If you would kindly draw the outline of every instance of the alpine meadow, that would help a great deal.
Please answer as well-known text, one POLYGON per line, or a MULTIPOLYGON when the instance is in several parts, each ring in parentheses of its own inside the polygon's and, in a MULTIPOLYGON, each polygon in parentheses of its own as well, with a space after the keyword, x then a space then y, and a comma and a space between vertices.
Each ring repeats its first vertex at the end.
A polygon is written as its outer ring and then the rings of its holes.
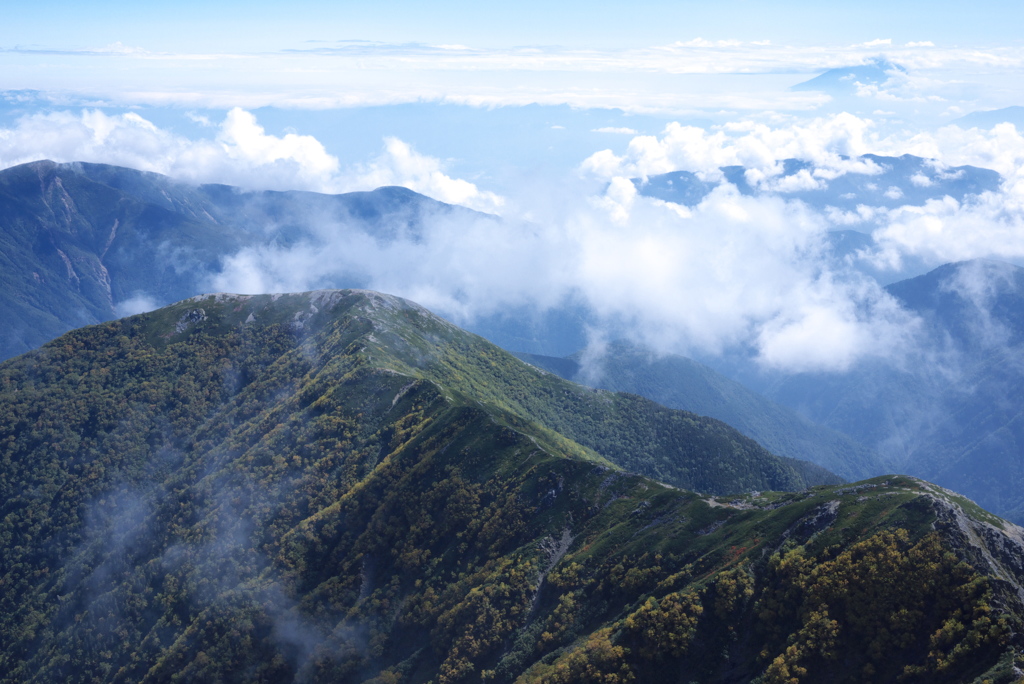
POLYGON ((559 3, 267 2, 16 2, 5 8, 0 37, 0 683, 531 684, 1024 684, 1024 38, 1024 4, 1006 2, 718 2, 559 3))

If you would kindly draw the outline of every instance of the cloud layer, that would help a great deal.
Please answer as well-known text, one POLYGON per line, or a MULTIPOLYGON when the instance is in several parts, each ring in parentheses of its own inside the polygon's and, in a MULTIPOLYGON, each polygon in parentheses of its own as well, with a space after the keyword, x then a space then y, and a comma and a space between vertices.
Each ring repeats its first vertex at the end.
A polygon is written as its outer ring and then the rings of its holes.
MULTIPOLYGON (((305 189, 332 192, 393 184, 406 186, 438 199, 502 214, 503 218, 439 215, 429 218, 415 235, 403 230, 384 242, 352 226, 315 225, 319 240, 294 245, 253 248, 225 257, 222 271, 210 280, 210 289, 246 292, 294 291, 351 282, 414 299, 463 323, 520 306, 543 312, 575 302, 590 311, 596 335, 626 335, 659 351, 714 354, 743 348, 764 366, 792 371, 843 370, 865 357, 897 358, 917 331, 917 321, 901 310, 876 282, 830 254, 828 231, 851 226, 873 232, 877 247, 858 256, 883 268, 896 268, 909 256, 933 263, 983 256, 1003 258, 1024 257, 1024 140, 1011 125, 983 131, 946 127, 932 134, 882 135, 871 120, 843 114, 773 127, 741 122, 708 129, 671 124, 661 136, 635 136, 622 154, 599 151, 582 162, 581 177, 529 187, 505 199, 446 173, 443 163, 394 138, 386 139, 380 156, 346 169, 312 136, 267 134, 251 113, 235 108, 215 128, 211 139, 190 140, 161 129, 135 114, 112 116, 93 111, 28 116, 0 134, 0 161, 4 165, 39 158, 115 163, 165 173, 187 181, 232 183, 248 188, 305 189), (824 185, 844 174, 878 174, 874 162, 855 159, 865 152, 933 155, 935 175, 952 164, 973 163, 998 169, 1007 178, 1002 189, 961 203, 947 197, 921 206, 867 207, 845 213, 813 207, 792 198, 792 192, 824 185), (684 169, 720 181, 720 166, 744 165, 748 182, 764 191, 758 196, 744 196, 724 182, 692 208, 638 195, 631 177, 684 169), (779 161, 793 156, 811 164, 798 174, 785 176, 779 161)), ((923 173, 914 184, 932 182, 923 173)))
MULTIPOLYGON (((784 197, 791 192, 825 188, 830 181, 844 174, 876 174, 882 171, 875 162, 856 158, 869 153, 891 156, 910 154, 930 159, 935 178, 952 166, 970 165, 997 170, 1005 180, 999 193, 987 192, 960 202, 950 197, 932 200, 921 206, 905 205, 894 208, 860 205, 854 213, 825 208, 821 215, 830 229, 852 228, 873 234, 879 249, 863 255, 878 267, 898 270, 906 257, 917 257, 932 265, 982 257, 1013 260, 1024 258, 1024 137, 1012 124, 1000 124, 987 131, 946 126, 935 131, 909 134, 882 134, 877 122, 845 113, 774 127, 758 123, 740 122, 707 129, 671 123, 661 136, 635 136, 621 155, 604 149, 583 161, 581 170, 602 179, 641 177, 679 170, 692 171, 704 180, 721 181, 720 167, 735 165, 746 167, 745 180, 758 190, 784 197), (810 163, 811 168, 785 176, 780 161, 789 157, 810 163)), ((934 181, 920 173, 911 179, 912 184, 924 188, 934 181)), ((888 199, 901 200, 904 190, 891 186, 884 194, 888 199)))
POLYGON ((202 52, 164 52, 119 44, 81 48, 15 47, 0 51, 0 69, 5 75, 2 88, 37 88, 124 105, 142 104, 224 108, 265 106, 327 108, 433 101, 478 105, 568 104, 577 107, 619 107, 630 111, 717 114, 721 109, 755 112, 801 112, 827 107, 833 98, 822 92, 790 92, 788 88, 825 70, 869 64, 881 58, 908 68, 881 83, 860 83, 852 90, 868 111, 884 106, 921 118, 1014 104, 1024 79, 1024 49, 1016 45, 981 47, 936 45, 924 40, 900 44, 884 39, 844 45, 789 45, 760 41, 695 39, 628 49, 588 49, 551 46, 490 47, 349 41, 320 43, 299 49, 273 49, 225 54, 202 52))

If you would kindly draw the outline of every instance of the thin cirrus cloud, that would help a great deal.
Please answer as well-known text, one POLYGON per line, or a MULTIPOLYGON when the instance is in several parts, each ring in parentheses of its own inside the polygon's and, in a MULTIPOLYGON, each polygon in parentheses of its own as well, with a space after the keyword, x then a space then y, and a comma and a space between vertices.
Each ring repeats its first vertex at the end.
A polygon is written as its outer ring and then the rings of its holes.
POLYGON ((826 105, 831 97, 818 92, 789 92, 787 87, 827 69, 868 64, 881 58, 906 68, 907 72, 893 73, 888 83, 860 83, 855 91, 861 98, 884 103, 924 104, 937 109, 974 105, 989 100, 997 104, 1018 91, 1024 74, 1024 49, 1014 45, 979 48, 933 45, 924 40, 900 45, 884 39, 849 45, 792 46, 763 41, 749 42, 694 39, 642 48, 608 49, 537 46, 502 48, 439 44, 342 41, 303 48, 223 53, 154 50, 120 43, 88 48, 12 47, 0 50, 0 65, 9 88, 34 88, 92 96, 123 104, 182 104, 223 108, 277 106, 324 108, 426 101, 441 101, 482 106, 565 103, 578 107, 617 107, 636 112, 689 112, 721 109, 807 111, 826 105), (986 81, 965 89, 965 81, 986 81), (727 77, 727 81, 708 80, 710 76, 727 77))

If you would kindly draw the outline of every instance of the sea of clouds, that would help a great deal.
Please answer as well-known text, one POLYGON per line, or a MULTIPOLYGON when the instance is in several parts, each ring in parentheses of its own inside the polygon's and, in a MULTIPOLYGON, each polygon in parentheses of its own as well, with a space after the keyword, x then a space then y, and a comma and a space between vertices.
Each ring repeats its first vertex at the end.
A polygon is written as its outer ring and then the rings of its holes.
POLYGON ((975 258, 1024 260, 1024 137, 1009 123, 985 130, 947 126, 924 132, 885 132, 873 119, 842 113, 770 123, 742 121, 706 127, 669 124, 659 136, 635 135, 623 151, 596 150, 569 173, 499 194, 450 173, 446 161, 422 154, 402 139, 386 138, 377 157, 344 164, 311 135, 267 133, 251 111, 235 108, 210 125, 208 137, 187 137, 158 126, 136 113, 112 114, 92 109, 27 114, 0 132, 0 168, 39 159, 108 163, 161 173, 191 183, 219 182, 250 189, 295 189, 334 193, 398 184, 445 202, 484 212, 472 218, 438 214, 417 233, 382 243, 355 226, 316 225, 316 240, 288 246, 260 247, 225 256, 220 272, 210 277, 210 289, 242 292, 301 291, 355 276, 368 287, 407 297, 463 323, 519 306, 544 311, 581 303, 592 315, 595 342, 612 331, 663 352, 714 354, 746 348, 764 367, 795 371, 842 371, 863 358, 899 358, 920 324, 854 263, 857 259, 898 274, 908 258, 930 265, 975 258), (895 208, 859 207, 855 213, 811 206, 790 196, 794 191, 823 186, 841 174, 879 172, 875 164, 857 158, 866 153, 928 157, 934 174, 965 163, 997 170, 1005 180, 999 190, 958 202, 950 197, 895 208), (721 181, 721 166, 744 165, 748 182, 763 192, 745 196, 729 183, 720 184, 696 206, 687 207, 643 196, 630 179, 686 169, 709 181, 721 181), (828 231, 851 228, 871 233, 876 245, 844 260, 831 256, 828 231), (796 175, 784 176, 780 159, 799 158, 812 166, 796 175))

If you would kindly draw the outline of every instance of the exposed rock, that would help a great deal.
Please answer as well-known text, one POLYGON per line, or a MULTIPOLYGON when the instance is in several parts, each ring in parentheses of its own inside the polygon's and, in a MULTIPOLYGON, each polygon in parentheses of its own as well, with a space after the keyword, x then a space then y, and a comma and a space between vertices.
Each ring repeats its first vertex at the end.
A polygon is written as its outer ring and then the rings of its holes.
POLYGON ((185 331, 194 324, 207 320, 207 315, 204 309, 198 308, 184 313, 176 324, 174 333, 179 334, 185 331))

